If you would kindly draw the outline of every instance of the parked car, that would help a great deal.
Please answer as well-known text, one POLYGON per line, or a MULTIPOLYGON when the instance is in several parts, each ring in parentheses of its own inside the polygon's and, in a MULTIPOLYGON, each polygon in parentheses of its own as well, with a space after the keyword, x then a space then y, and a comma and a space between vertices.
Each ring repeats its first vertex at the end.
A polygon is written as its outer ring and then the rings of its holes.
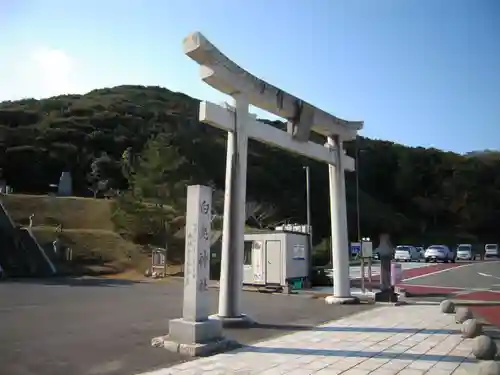
POLYGON ((441 261, 446 263, 450 261, 454 263, 455 261, 455 256, 448 246, 444 245, 431 245, 426 249, 424 257, 426 262, 435 261, 433 262, 441 261))
POLYGON ((420 261, 420 254, 416 247, 409 245, 397 245, 395 251, 394 256, 394 260, 399 261, 409 262, 410 261, 420 261))
POLYGON ((425 251, 424 247, 421 246, 417 246, 416 248, 420 255, 420 257, 421 259, 425 259, 425 251))
POLYGON ((475 255, 473 252, 472 245, 470 244, 460 244, 457 246, 456 255, 456 259, 459 260, 471 260, 475 259, 475 255))
POLYGON ((485 247, 485 258, 494 257, 498 258, 499 257, 499 253, 498 244, 486 244, 485 247))

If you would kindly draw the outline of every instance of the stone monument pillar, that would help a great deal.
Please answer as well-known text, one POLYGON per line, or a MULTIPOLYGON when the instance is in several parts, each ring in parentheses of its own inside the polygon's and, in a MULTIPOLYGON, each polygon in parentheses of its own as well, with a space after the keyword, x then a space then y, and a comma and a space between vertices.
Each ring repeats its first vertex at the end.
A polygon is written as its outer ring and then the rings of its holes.
POLYGON ((60 178, 58 186, 58 196, 72 196, 72 177, 70 172, 68 171, 63 171, 60 178))
POLYGON ((225 348, 232 342, 223 338, 221 320, 209 319, 209 312, 210 298, 208 289, 210 258, 210 244, 212 189, 206 186, 196 185, 188 187, 186 225, 184 283, 184 296, 182 314, 182 318, 169 320, 169 335, 152 339, 152 346, 165 348, 172 351, 194 356, 206 355, 225 348))

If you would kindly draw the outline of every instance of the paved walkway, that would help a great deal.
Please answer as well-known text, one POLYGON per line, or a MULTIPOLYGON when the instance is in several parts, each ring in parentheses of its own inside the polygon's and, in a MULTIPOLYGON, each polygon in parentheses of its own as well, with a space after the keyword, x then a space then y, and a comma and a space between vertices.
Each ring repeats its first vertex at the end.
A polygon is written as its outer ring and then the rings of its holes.
POLYGON ((471 340, 462 339, 459 332, 460 326, 454 323, 454 316, 440 313, 439 305, 422 305, 389 306, 357 314, 319 326, 314 330, 295 333, 266 341, 231 352, 187 362, 173 367, 146 373, 141 375, 223 375, 227 374, 250 375, 306 375, 310 374, 321 375, 339 374, 346 375, 391 375, 395 374, 408 375, 428 374, 433 375, 455 375, 470 374, 477 365, 471 356, 471 340))

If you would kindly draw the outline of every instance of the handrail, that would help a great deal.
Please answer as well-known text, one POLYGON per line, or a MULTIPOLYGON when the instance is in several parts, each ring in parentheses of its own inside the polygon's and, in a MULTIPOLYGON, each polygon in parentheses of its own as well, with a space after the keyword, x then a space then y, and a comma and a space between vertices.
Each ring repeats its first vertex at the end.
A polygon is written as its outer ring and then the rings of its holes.
POLYGON ((44 248, 41 246, 36 238, 33 234, 32 230, 29 228, 23 228, 26 229, 29 235, 34 242, 38 249, 41 253, 43 257, 48 264, 51 270, 52 274, 56 274, 57 270, 55 266, 51 260, 47 255, 44 248))

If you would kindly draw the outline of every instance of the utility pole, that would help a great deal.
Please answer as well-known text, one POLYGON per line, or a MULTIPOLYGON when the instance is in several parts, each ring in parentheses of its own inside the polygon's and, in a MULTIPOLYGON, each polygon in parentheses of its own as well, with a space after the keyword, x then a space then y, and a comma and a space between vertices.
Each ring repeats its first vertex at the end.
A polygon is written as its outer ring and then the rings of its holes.
POLYGON ((360 214, 360 210, 359 187, 359 154, 360 156, 359 147, 359 136, 356 136, 355 143, 355 168, 356 190, 356 207, 357 229, 357 234, 358 242, 361 242, 361 237, 360 214))
POLYGON ((310 171, 309 166, 304 166, 306 182, 306 219, 308 234, 309 246, 308 257, 309 271, 309 275, 313 274, 312 273, 312 251, 313 247, 312 228, 311 222, 310 199, 310 171))

